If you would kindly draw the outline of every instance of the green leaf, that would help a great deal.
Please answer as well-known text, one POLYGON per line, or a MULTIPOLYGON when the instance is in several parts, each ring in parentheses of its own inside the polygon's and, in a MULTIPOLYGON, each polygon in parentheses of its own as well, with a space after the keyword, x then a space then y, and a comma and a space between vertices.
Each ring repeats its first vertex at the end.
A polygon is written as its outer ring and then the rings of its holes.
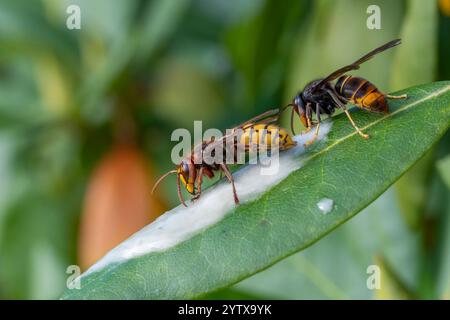
POLYGON ((436 165, 437 165, 438 170, 442 178, 449 189, 450 191, 450 155, 444 158, 439 160, 436 165))
POLYGON ((62 298, 104 299, 108 298, 159 299, 194 298, 235 283, 314 243, 360 211, 380 195, 422 156, 443 135, 450 125, 450 82, 439 82, 408 89, 401 92, 410 95, 407 101, 391 101, 391 114, 384 116, 359 111, 353 112, 355 121, 372 137, 368 140, 362 140, 354 131, 343 114, 334 117, 333 128, 325 142, 316 145, 316 149, 304 159, 306 165, 291 174, 256 200, 240 205, 217 223, 177 245, 162 251, 149 253, 117 264, 110 264, 81 278, 81 290, 67 290, 62 298), (324 197, 334 199, 334 209, 324 216, 317 208, 317 202, 324 197))
POLYGON ((237 284, 231 288, 244 293, 277 299, 371 299, 377 291, 367 288, 367 268, 375 263, 374 257, 383 256, 397 274, 402 276, 401 281, 415 290, 417 286, 417 277, 420 258, 420 243, 418 238, 404 223, 395 195, 395 191, 392 186, 381 196, 356 216, 333 232, 323 238, 316 244, 237 284))

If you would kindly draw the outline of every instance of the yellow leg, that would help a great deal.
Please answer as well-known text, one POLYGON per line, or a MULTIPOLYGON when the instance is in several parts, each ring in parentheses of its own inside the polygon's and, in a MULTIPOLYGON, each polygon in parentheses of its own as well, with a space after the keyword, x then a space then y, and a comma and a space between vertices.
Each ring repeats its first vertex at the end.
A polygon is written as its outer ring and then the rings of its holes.
POLYGON ((312 139, 305 143, 305 146, 309 146, 317 139, 319 131, 320 126, 320 122, 318 122, 316 126, 316 128, 313 136, 312 139))
POLYGON ((312 125, 310 120, 307 120, 307 123, 305 129, 299 134, 302 135, 309 133, 311 131, 312 125))
POLYGON ((405 99, 407 98, 407 94, 405 94, 398 96, 390 95, 386 95, 387 98, 392 99, 405 99))
POLYGON ((228 168, 225 164, 220 164, 221 169, 224 173, 230 183, 231 183, 233 192, 233 196, 235 204, 239 204, 239 200, 237 194, 234 182, 234 179, 231 173, 228 168))
POLYGON ((306 130, 308 130, 305 132, 309 132, 309 130, 310 130, 312 126, 311 120, 308 116, 306 119, 307 119, 307 126, 306 130))
POLYGON ((200 168, 197 179, 197 194, 191 199, 194 201, 200 198, 202 191, 202 185, 203 175, 203 171, 204 167, 200 168))
POLYGON ((369 138, 369 135, 366 134, 361 131, 357 126, 353 120, 350 114, 346 108, 343 108, 343 110, 347 116, 352 125, 358 133, 362 138, 367 139, 369 138))

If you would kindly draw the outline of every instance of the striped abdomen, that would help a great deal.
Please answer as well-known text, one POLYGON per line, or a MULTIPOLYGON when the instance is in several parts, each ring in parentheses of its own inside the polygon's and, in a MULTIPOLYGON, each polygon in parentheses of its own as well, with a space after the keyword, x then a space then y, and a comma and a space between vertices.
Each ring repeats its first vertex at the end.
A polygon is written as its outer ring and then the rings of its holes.
POLYGON ((376 86, 365 79, 346 75, 342 75, 335 84, 335 90, 350 103, 373 112, 381 112, 386 113, 389 111, 385 96, 385 95, 378 90, 376 86))
POLYGON ((279 148, 279 150, 286 150, 296 145, 296 144, 286 130, 276 125, 272 124, 252 124, 243 128, 239 143, 244 146, 247 151, 251 143, 259 150, 270 150, 273 148, 279 148))
POLYGON ((194 147, 191 156, 191 162, 196 163, 204 163, 206 159, 212 170, 219 170, 219 163, 216 159, 216 152, 220 153, 220 162, 225 163, 242 163, 238 161, 245 160, 245 156, 259 151, 270 152, 277 149, 281 151, 289 149, 297 145, 292 139, 285 129, 273 124, 255 124, 251 123, 241 127, 237 127, 222 139, 216 141, 212 140, 206 141, 194 147))

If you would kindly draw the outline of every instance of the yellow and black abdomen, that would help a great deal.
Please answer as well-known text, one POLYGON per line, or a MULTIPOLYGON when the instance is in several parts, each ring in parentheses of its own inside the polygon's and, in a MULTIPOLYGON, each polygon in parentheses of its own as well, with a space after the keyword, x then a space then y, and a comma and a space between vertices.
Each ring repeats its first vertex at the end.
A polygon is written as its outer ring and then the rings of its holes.
POLYGON ((286 150, 295 146, 296 143, 285 129, 273 124, 252 124, 245 127, 242 133, 239 138, 239 143, 244 146, 245 146, 245 150, 251 150, 252 147, 258 150, 270 150, 273 148, 277 148, 280 150, 286 150))
POLYGON ((335 84, 335 89, 339 95, 343 97, 348 101, 353 104, 364 109, 374 112, 379 112, 388 113, 388 106, 386 100, 385 95, 379 91, 377 87, 366 79, 346 75, 342 75, 335 84))

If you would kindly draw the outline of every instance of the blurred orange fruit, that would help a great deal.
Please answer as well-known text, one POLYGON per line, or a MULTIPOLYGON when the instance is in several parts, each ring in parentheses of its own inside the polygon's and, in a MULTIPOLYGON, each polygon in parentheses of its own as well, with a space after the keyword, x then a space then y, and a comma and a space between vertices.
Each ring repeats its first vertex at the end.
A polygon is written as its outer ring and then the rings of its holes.
POLYGON ((447 16, 450 16, 450 0, 439 0, 439 6, 442 13, 443 14, 447 16))
POLYGON ((103 256, 111 249, 150 222, 163 212, 164 207, 160 201, 149 194, 152 186, 149 169, 142 154, 135 145, 121 144, 112 148, 103 158, 94 170, 87 188, 83 205, 79 237, 79 263, 83 270, 90 266, 96 261, 103 256))

